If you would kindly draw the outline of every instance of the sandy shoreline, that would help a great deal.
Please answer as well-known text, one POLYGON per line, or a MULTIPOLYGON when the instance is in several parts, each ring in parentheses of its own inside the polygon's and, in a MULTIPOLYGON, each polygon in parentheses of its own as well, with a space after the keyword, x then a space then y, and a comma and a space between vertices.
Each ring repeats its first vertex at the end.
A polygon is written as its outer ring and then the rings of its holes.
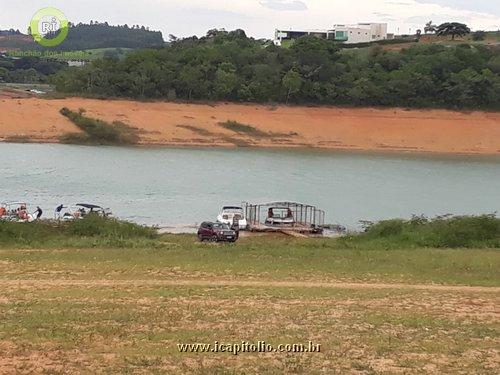
POLYGON ((425 153, 500 155, 500 112, 474 112, 469 113, 440 110, 421 110, 319 107, 295 107, 220 103, 216 105, 157 102, 140 102, 125 100, 100 100, 76 98, 49 100, 34 98, 0 98, 0 141, 57 142, 61 135, 79 130, 58 112, 63 106, 73 110, 86 109, 86 116, 98 118, 111 122, 117 120, 138 128, 142 145, 174 146, 179 147, 235 147, 304 148, 332 150, 425 153), (219 123, 232 120, 253 126, 261 135, 239 133, 223 128, 219 123))

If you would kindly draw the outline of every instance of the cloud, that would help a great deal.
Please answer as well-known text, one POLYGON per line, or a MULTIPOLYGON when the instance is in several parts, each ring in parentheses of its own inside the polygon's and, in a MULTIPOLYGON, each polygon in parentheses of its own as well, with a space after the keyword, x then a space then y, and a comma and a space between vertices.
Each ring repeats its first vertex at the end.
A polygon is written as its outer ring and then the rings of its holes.
POLYGON ((446 22, 450 22, 450 20, 454 22, 471 22, 471 15, 464 15, 456 16, 458 15, 436 14, 430 14, 428 15, 416 16, 408 17, 403 21, 410 24, 423 24, 428 22, 432 20, 434 24, 440 24, 446 22))
MULTIPOLYGON (((387 22, 389 32, 406 32, 410 29, 423 28, 426 22, 432 19, 436 24, 442 21, 453 21, 464 22, 474 30, 500 30, 500 16, 496 16, 489 12, 480 12, 481 7, 488 3, 490 8, 498 7, 499 0, 397 0, 197 0, 51 0, 51 5, 62 10, 72 22, 88 22, 92 20, 107 21, 111 24, 137 24, 146 25, 155 30, 161 30, 165 37, 171 33, 179 37, 195 35, 205 35, 207 30, 215 28, 225 28, 231 30, 238 28, 244 29, 248 35, 258 38, 272 38, 276 28, 329 29, 334 24, 347 24, 361 22, 387 22)), ((0 0, 0 29, 13 27, 25 31, 33 14, 39 9, 47 5, 47 0, 28 0, 4 1, 0 0)))
POLYGON ((373 12, 373 16, 374 14, 380 21, 384 21, 389 22, 398 20, 396 19, 394 15, 386 13, 377 12, 373 12))
POLYGON ((500 4, 498 1, 490 0, 477 0, 473 1, 469 0, 416 0, 417 3, 430 4, 436 4, 447 7, 455 9, 463 9, 472 11, 477 12, 481 12, 488 13, 493 15, 500 16, 500 4))
POLYGON ((385 4, 390 5, 406 6, 410 5, 414 5, 412 1, 408 2, 394 1, 385 1, 385 4))
POLYGON ((303 11, 308 9, 307 5, 303 1, 297 0, 263 0, 259 2, 262 6, 273 10, 284 11, 303 11))

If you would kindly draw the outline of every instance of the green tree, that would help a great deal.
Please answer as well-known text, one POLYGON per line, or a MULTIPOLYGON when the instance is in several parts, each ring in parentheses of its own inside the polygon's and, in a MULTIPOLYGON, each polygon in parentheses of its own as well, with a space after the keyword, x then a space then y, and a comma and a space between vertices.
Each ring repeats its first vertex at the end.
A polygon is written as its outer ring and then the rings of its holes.
POLYGON ((486 36, 486 32, 480 30, 473 33, 472 38, 475 41, 481 41, 485 40, 486 36))
POLYGON ((207 92, 200 83, 204 81, 204 74, 200 66, 190 66, 188 65, 183 67, 180 73, 178 81, 178 87, 177 91, 185 92, 187 99, 192 99, 193 97, 197 97, 202 96, 200 95, 207 92))
POLYGON ((288 104, 290 99, 291 95, 297 93, 300 89, 302 85, 302 79, 299 73, 292 69, 285 74, 285 75, 282 80, 283 87, 285 88, 286 92, 286 104, 288 104))
POLYGON ((0 66, 0 81, 5 81, 6 78, 8 74, 8 70, 0 66))
POLYGON ((452 40, 454 40, 456 36, 458 36, 462 37, 470 33, 470 28, 466 25, 461 23, 455 22, 447 22, 449 23, 444 23, 437 27, 436 34, 442 36, 447 36, 451 35, 452 36, 452 40))
POLYGON ((427 34, 430 33, 435 33, 437 29, 437 26, 433 24, 433 22, 432 20, 425 24, 424 32, 427 34))
POLYGON ((477 96, 484 92, 488 83, 481 74, 472 69, 468 68, 456 73, 452 74, 450 78, 444 86, 447 102, 458 107, 473 105, 477 103, 477 96))
POLYGON ((236 74, 236 70, 233 64, 229 63, 221 63, 216 71, 216 75, 214 83, 214 89, 217 99, 223 99, 225 98, 230 99, 232 98, 231 94, 237 89, 238 82, 238 78, 236 74))
POLYGON ((487 65, 490 70, 494 73, 498 75, 500 75, 500 54, 499 54, 490 59, 487 65))

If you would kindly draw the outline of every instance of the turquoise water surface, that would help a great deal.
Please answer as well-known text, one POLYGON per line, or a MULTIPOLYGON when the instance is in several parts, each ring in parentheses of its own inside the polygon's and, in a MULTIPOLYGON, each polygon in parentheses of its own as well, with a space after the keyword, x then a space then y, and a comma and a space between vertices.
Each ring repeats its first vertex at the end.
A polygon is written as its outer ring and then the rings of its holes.
POLYGON ((248 150, 95 147, 60 145, 1 143, 0 201, 26 201, 32 205, 40 205, 48 216, 52 216, 57 204, 96 203, 110 208, 117 217, 141 223, 165 226, 185 226, 215 219, 221 205, 232 204, 289 200, 316 205, 327 211, 327 223, 338 223, 354 228, 360 220, 376 220, 398 217, 407 218, 414 214, 438 215, 443 214, 475 214, 492 213, 500 210, 500 158, 392 155, 381 155, 302 151, 248 150))

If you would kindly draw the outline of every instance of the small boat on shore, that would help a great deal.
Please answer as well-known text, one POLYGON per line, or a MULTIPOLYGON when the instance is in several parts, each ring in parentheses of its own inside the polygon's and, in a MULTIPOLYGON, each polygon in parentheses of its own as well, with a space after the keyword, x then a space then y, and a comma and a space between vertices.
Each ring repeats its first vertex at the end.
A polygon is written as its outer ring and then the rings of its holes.
POLYGON ((241 230, 247 230, 248 225, 243 207, 239 206, 224 206, 217 217, 217 222, 229 225, 231 227, 236 219, 238 221, 238 225, 241 230))
POLYGON ((268 216, 265 221, 265 224, 271 226, 295 226, 295 220, 291 209, 287 207, 270 207, 268 210, 268 216))
POLYGON ((6 221, 17 222, 31 222, 35 220, 35 217, 29 213, 28 206, 25 202, 9 202, 7 203, 2 203, 0 206, 0 220, 6 221))
POLYGON ((81 219, 90 214, 94 214, 103 217, 111 217, 112 215, 111 211, 107 208, 104 208, 101 206, 93 204, 79 203, 73 206, 66 207, 62 205, 57 208, 55 213, 56 219, 65 221, 69 221, 81 219))
POLYGON ((105 208, 101 206, 93 204, 92 204, 79 203, 75 205, 86 214, 85 215, 91 214, 95 214, 102 217, 111 217, 112 213, 109 208, 105 208))

